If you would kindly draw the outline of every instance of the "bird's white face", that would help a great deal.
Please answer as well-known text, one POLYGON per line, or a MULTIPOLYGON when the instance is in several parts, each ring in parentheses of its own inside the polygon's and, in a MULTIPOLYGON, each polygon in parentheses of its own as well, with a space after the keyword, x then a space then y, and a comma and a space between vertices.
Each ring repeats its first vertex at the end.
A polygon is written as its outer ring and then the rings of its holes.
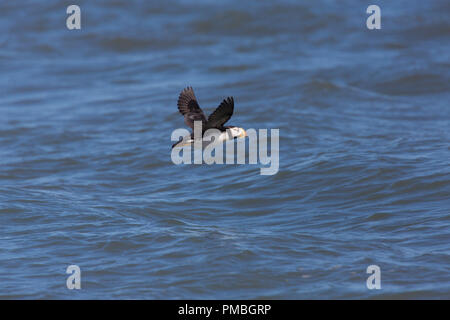
POLYGON ((234 127, 229 128, 229 129, 233 138, 241 138, 246 137, 246 132, 243 128, 235 127, 234 127))

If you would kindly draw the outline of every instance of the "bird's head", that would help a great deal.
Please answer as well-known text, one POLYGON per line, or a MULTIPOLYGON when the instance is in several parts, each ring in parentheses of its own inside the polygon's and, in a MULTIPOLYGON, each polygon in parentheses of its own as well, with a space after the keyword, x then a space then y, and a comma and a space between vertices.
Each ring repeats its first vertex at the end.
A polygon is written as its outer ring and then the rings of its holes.
POLYGON ((229 127, 228 130, 230 130, 231 134, 231 135, 234 139, 239 138, 243 138, 247 136, 246 132, 243 128, 237 127, 229 127))

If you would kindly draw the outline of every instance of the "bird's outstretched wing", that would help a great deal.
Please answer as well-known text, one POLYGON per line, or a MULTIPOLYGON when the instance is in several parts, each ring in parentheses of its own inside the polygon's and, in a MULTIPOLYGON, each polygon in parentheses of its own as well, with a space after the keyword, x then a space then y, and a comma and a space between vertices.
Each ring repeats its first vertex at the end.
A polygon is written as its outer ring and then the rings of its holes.
POLYGON ((225 123, 230 119, 233 113, 234 107, 234 102, 233 97, 229 97, 225 99, 221 102, 221 103, 216 109, 208 118, 206 125, 207 125, 207 128, 222 128, 225 123))
POLYGON ((199 106, 192 87, 187 87, 180 93, 177 104, 180 112, 184 117, 186 125, 194 129, 194 121, 202 121, 202 127, 204 131, 206 124, 206 118, 202 110, 199 106))

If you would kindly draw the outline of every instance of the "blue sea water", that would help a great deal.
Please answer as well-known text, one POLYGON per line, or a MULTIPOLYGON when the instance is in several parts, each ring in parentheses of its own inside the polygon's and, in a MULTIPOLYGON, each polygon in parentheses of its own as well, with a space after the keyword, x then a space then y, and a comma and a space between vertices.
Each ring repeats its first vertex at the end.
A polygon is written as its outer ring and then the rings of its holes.
POLYGON ((381 9, 381 30, 366 29, 368 3, 348 0, 296 1, 80 1, 1 1, 0 6, 0 226, 0 298, 13 299, 411 299, 450 299, 450 30, 448 1, 376 1, 381 9), (277 175, 261 176, 258 165, 174 165, 171 160, 171 131, 185 126, 176 104, 179 92, 186 86, 193 86, 201 107, 209 114, 227 95, 235 98, 235 112, 229 123, 243 128, 280 129, 280 166, 277 175), (81 7, 81 30, 66 29, 66 7, 72 3, 81 7), (78 265, 81 270, 81 290, 67 290, 67 266, 78 265), (366 285, 368 265, 381 267, 381 290, 369 290, 366 285))

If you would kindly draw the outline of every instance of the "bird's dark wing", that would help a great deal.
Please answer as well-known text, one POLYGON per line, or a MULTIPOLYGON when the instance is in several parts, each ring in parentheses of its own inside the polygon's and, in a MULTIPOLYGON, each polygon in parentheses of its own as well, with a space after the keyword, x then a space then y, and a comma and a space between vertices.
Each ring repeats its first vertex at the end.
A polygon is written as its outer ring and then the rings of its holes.
POLYGON ((204 130, 206 123, 206 118, 203 112, 199 106, 192 87, 187 87, 180 93, 177 104, 180 112, 184 117, 186 125, 194 129, 194 121, 202 121, 202 127, 204 130))
POLYGON ((221 103, 212 114, 208 117, 207 126, 209 128, 222 128, 225 123, 230 119, 233 113, 234 107, 234 102, 233 97, 229 97, 225 99, 224 99, 221 103))

